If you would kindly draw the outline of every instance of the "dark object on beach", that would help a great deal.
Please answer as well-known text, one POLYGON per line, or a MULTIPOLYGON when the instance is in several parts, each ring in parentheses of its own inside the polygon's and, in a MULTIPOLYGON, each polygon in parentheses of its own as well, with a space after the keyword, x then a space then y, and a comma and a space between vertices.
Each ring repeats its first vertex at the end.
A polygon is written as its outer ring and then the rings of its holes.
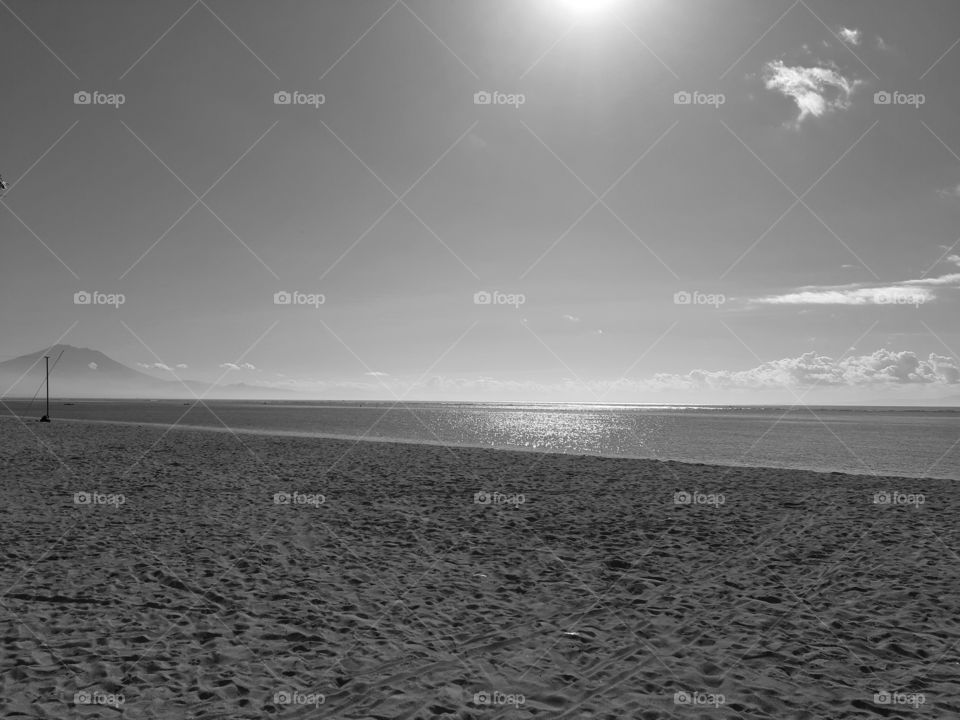
POLYGON ((39 422, 51 422, 49 415, 49 355, 44 356, 45 361, 46 375, 45 381, 46 391, 46 412, 39 420, 39 422))

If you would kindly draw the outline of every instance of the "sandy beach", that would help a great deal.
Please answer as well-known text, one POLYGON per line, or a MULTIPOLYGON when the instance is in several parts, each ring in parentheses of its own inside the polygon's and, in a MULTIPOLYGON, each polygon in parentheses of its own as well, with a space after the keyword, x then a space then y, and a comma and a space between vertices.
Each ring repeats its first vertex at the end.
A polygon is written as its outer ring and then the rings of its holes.
POLYGON ((0 716, 28 718, 102 717, 109 718, 814 718, 947 717, 960 713, 960 539, 956 530, 960 493, 952 481, 903 479, 382 443, 265 436, 75 422, 27 423, 3 416, 0 421, 2 571, 0 575, 0 716))

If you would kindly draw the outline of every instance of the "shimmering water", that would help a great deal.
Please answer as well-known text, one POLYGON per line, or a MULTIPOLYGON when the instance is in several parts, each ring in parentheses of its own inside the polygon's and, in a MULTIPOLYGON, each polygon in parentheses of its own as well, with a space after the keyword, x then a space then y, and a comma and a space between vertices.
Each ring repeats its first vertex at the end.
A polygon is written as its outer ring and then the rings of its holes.
MULTIPOLYGON (((53 404, 53 418, 194 426, 254 432, 493 447, 552 452, 682 460, 705 463, 781 467, 890 475, 960 478, 960 408, 788 408, 678 407, 452 403, 334 403, 211 401, 194 407, 181 401, 79 401, 53 404)), ((6 401, 16 414, 25 414, 26 403, 6 401)), ((35 404, 30 417, 39 415, 35 404)))

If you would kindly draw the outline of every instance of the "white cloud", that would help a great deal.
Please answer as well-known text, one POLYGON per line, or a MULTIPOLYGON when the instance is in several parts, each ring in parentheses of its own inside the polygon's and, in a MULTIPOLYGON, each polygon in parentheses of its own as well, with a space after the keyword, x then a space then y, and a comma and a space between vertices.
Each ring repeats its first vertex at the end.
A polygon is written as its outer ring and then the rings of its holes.
POLYGON ((388 376, 388 373, 377 371, 370 371, 363 374, 370 376, 377 377, 381 377, 388 376))
POLYGON ((808 288, 789 293, 752 299, 752 302, 775 305, 858 305, 921 304, 932 301, 935 297, 933 292, 926 287, 908 288, 896 286, 884 287, 838 288, 808 288))
POLYGON ((182 363, 178 363, 175 367, 179 369, 185 369, 189 366, 186 364, 182 363))
POLYGON ((838 36, 846 43, 856 46, 861 43, 862 35, 861 31, 858 29, 847 28, 841 27, 838 31, 838 36))
POLYGON ((943 197, 956 198, 960 198, 960 184, 955 185, 938 191, 938 194, 943 197))
POLYGON ((247 362, 239 363, 225 362, 227 363, 221 363, 218 367, 231 370, 254 370, 257 368, 252 364, 247 362))
POLYGON ((889 44, 887 44, 883 38, 877 35, 876 39, 876 43, 877 49, 884 52, 889 51, 893 49, 889 44))
POLYGON ((143 368, 148 369, 157 369, 167 371, 172 371, 171 367, 165 364, 160 362, 150 363, 146 363, 138 362, 137 365, 143 368))
POLYGON ((563 319, 573 323, 577 323, 580 322, 580 318, 572 315, 570 314, 565 314, 561 316, 562 318, 563 319))
POLYGON ((776 91, 793 100, 800 111, 796 121, 797 128, 808 116, 820 117, 829 112, 848 108, 850 104, 850 97, 860 81, 847 79, 834 68, 824 66, 810 67, 784 65, 782 60, 768 62, 764 69, 764 82, 767 89, 776 91))
POLYGON ((657 374, 652 382, 661 389, 762 389, 818 385, 855 387, 884 385, 923 384, 954 385, 960 383, 960 366, 955 359, 931 353, 926 359, 911 351, 895 351, 880 349, 869 355, 854 356, 838 359, 807 352, 798 357, 769 361, 750 369, 739 371, 721 371, 694 370, 685 374, 657 374))
POLYGON ((92 370, 97 370, 98 366, 99 365, 95 362, 92 362, 88 363, 88 368, 92 370))
POLYGON ((945 259, 950 262, 959 266, 960 266, 960 255, 954 254, 950 255, 945 259))
MULTIPOLYGON (((749 299, 751 302, 764 305, 850 305, 854 306, 877 305, 918 305, 933 301, 937 298, 935 289, 939 287, 960 287, 960 273, 952 273, 937 277, 913 279, 878 285, 856 284, 829 286, 805 286, 790 292, 749 299)), ((960 263, 960 256, 949 256, 948 261, 960 263)))

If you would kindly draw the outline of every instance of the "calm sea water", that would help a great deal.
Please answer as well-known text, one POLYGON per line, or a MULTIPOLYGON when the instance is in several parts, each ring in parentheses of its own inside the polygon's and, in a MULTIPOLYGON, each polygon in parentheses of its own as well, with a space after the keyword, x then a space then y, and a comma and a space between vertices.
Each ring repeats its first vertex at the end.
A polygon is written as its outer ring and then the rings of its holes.
MULTIPOLYGON (((960 479, 960 408, 694 407, 455 403, 394 403, 210 401, 205 406, 179 401, 78 401, 53 403, 51 410, 54 418, 118 422, 169 424, 281 434, 368 439, 630 457, 669 459, 718 464, 782 467, 916 477, 942 477, 960 479)), ((0 407, 0 413, 13 412, 34 418, 41 413, 36 403, 27 414, 27 403, 6 401, 10 410, 0 407)))

